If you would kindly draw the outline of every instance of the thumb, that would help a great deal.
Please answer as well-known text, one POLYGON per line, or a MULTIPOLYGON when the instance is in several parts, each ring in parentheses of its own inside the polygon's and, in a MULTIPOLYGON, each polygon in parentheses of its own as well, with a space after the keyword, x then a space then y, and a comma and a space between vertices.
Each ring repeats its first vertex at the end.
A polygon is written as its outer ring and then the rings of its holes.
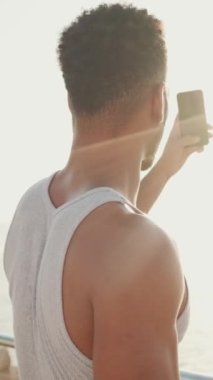
POLYGON ((200 153, 204 151, 204 147, 202 146, 189 146, 185 148, 184 151, 184 155, 185 161, 191 154, 196 153, 200 153))

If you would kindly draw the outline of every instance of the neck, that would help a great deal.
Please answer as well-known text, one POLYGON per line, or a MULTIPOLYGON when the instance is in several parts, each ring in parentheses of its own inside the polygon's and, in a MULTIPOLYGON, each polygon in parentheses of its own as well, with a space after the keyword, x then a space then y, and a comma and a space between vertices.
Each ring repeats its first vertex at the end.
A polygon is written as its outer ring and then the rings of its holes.
POLYGON ((133 133, 135 134, 104 140, 100 140, 92 144, 85 145, 85 139, 83 143, 78 138, 74 139, 71 153, 67 165, 63 171, 66 176, 66 181, 75 188, 84 191, 86 191, 92 188, 104 186, 111 187, 122 193, 126 197, 135 205, 140 182, 140 170, 143 157, 143 153, 141 145, 138 140, 138 133, 133 133))
POLYGON ((119 120, 113 119, 113 121, 108 118, 103 119, 95 118, 90 119, 82 118, 73 118, 73 144, 69 159, 66 166, 63 171, 65 181, 67 188, 72 189, 77 192, 83 192, 91 189, 95 187, 100 187, 104 186, 113 188, 120 192, 135 205, 140 183, 140 178, 141 164, 146 154, 147 145, 150 140, 152 133, 149 128, 150 122, 145 116, 145 110, 142 108, 127 120, 119 120))

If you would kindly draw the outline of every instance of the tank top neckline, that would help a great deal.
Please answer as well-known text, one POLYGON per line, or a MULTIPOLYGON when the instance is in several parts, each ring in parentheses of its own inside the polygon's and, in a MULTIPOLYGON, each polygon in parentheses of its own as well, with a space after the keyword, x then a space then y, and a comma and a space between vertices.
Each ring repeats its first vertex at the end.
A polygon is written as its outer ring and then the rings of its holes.
POLYGON ((58 212, 69 205, 81 200, 81 199, 98 192, 111 192, 111 194, 115 194, 118 198, 119 197, 122 202, 127 204, 132 208, 138 213, 140 214, 144 214, 144 213, 130 202, 123 194, 111 187, 107 186, 102 186, 93 188, 84 192, 78 196, 75 197, 71 200, 69 200, 58 207, 55 207, 51 200, 49 193, 49 187, 52 181, 57 174, 57 173, 61 171, 59 170, 54 172, 49 176, 48 176, 44 182, 43 194, 45 201, 45 202, 48 206, 49 209, 53 212, 58 212))

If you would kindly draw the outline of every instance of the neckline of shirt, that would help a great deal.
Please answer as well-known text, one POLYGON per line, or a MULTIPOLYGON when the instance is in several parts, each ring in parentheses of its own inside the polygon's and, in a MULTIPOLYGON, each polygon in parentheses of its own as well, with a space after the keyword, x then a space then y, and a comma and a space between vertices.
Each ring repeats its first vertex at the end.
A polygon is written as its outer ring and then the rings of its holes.
POLYGON ((57 212, 61 210, 67 206, 72 204, 80 200, 85 197, 98 192, 111 192, 111 194, 116 194, 122 200, 130 206, 136 211, 141 214, 143 214, 143 212, 131 203, 123 194, 112 188, 107 186, 96 187, 89 190, 72 199, 73 200, 69 200, 58 207, 55 207, 51 200, 49 193, 49 187, 52 181, 59 171, 55 171, 49 176, 44 180, 43 195, 46 203, 49 209, 53 212, 57 212))

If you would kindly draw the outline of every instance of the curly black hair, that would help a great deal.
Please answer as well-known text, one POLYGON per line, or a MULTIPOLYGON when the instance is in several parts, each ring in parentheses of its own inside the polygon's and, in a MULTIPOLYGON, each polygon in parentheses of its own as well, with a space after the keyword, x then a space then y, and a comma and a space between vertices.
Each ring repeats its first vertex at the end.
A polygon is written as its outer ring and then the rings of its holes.
POLYGON ((116 104, 121 104, 124 99, 128 102, 134 102, 144 86, 165 82, 167 56, 164 35, 161 22, 144 9, 138 9, 130 5, 123 5, 117 4, 109 5, 103 4, 89 11, 85 11, 69 26, 65 28, 60 37, 58 47, 58 57, 66 87, 72 101, 74 111, 78 114, 87 114, 92 115, 116 104))

